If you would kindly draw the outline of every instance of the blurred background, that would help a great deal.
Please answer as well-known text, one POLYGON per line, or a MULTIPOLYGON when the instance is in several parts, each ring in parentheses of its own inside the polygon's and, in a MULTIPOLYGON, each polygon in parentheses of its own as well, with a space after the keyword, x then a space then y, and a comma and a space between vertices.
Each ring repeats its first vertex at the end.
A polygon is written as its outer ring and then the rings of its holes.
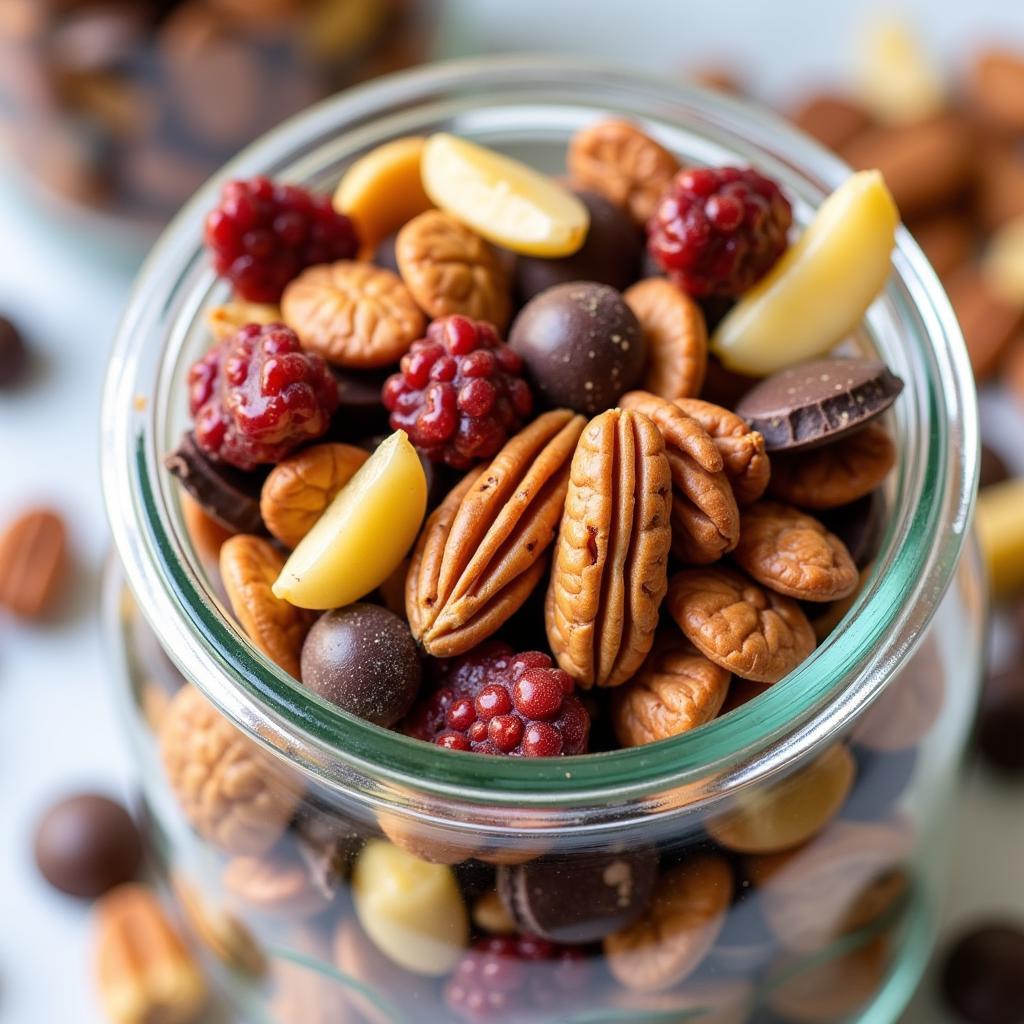
MULTIPOLYGON (((0 611, 0 908, 0 1023, 98 1023, 89 972, 89 909, 48 889, 34 866, 31 839, 36 821, 51 801, 72 790, 98 790, 127 798, 129 773, 105 679, 104 651, 96 617, 101 570, 109 548, 98 479, 98 408, 108 349, 131 280, 160 226, 204 179, 243 145, 291 113, 347 85, 435 58, 513 50, 583 54, 744 94, 794 118, 857 165, 882 165, 904 213, 946 283, 963 323, 983 398, 987 482, 1024 471, 1019 435, 1024 425, 1024 300, 1006 226, 1024 214, 1024 70, 999 52, 1024 63, 1024 6, 1017 0, 905 0, 874 5, 852 0, 728 0, 714 5, 687 0, 588 0, 36 0, 0 0, 0 318, 0 528, 28 507, 52 506, 67 523, 71 564, 53 615, 28 623, 0 611), (1000 264, 996 236, 1012 251, 1000 264)), ((980 763, 972 764, 960 808, 948 911, 950 933, 966 922, 1001 916, 1024 924, 1024 786, 980 763)), ((991 653, 993 673, 1019 669, 1024 613, 1001 614, 991 653)), ((948 1019, 928 984, 905 1019, 912 1024, 937 1024, 948 1019)))

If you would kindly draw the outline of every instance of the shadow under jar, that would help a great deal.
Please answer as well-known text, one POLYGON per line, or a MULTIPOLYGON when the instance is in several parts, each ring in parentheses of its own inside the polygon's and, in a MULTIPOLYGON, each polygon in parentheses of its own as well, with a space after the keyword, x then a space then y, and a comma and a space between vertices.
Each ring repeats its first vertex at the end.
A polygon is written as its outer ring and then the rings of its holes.
MULTIPOLYGON (((728 1022, 890 1022, 898 1018, 930 951, 943 868, 944 832, 979 678, 984 591, 968 536, 977 462, 976 407, 963 345, 940 285, 909 236, 901 231, 890 280, 851 344, 882 357, 907 386, 888 417, 900 455, 886 488, 888 516, 873 571, 846 616, 808 661, 755 699, 696 731, 654 745, 572 758, 517 760, 446 751, 354 719, 308 692, 259 654, 233 625, 185 527, 177 486, 160 464, 186 424, 184 374, 208 343, 202 313, 226 297, 199 245, 203 212, 216 202, 216 181, 171 225, 142 273, 121 328, 108 379, 103 425, 104 485, 120 561, 109 573, 107 623, 122 670, 117 679, 161 868, 243 1019, 295 1024, 322 1021, 728 1022), (234 801, 215 788, 170 786, 155 734, 168 699, 187 702, 183 734, 236 784, 234 801), (518 933, 505 904, 518 910, 518 933)), ((786 187, 801 225, 848 172, 837 160, 766 114, 713 95, 599 67, 538 60, 442 65, 352 91, 279 129, 236 160, 221 177, 267 174, 329 191, 351 160, 394 136, 449 130, 559 174, 572 132, 610 113, 636 119, 687 163, 752 163, 786 187)))

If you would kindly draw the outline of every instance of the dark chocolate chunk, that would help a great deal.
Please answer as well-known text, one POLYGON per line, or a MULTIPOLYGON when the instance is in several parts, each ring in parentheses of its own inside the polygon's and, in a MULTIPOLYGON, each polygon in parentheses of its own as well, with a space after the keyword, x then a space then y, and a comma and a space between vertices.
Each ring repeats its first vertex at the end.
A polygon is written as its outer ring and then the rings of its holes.
POLYGON ((875 822, 887 817, 912 781, 918 758, 918 749, 913 747, 891 752, 876 751, 855 744, 852 749, 857 764, 856 781, 840 813, 843 819, 870 822, 875 822))
POLYGON ((737 404, 735 412, 763 434, 768 451, 792 451, 810 448, 837 440, 855 431, 890 407, 903 389, 903 384, 883 363, 875 360, 830 358, 798 364, 770 376, 751 389, 737 404))
POLYGON ((1024 669, 1019 660, 1013 668, 990 677, 983 688, 977 727, 977 746, 982 757, 990 767, 1008 775, 1024 775, 1024 669))
POLYGON ((338 383, 339 406, 333 416, 327 432, 321 440, 349 443, 358 443, 358 439, 373 435, 389 433, 388 412, 381 402, 381 391, 390 372, 340 370, 332 367, 332 371, 338 383))
POLYGON ((475 858, 471 858, 454 865, 452 869, 460 889, 467 900, 472 900, 495 888, 495 869, 493 865, 475 858))
POLYGON ((269 467, 247 473, 227 464, 214 462, 199 448, 193 433, 185 434, 177 450, 165 458, 165 466, 213 519, 232 531, 253 534, 266 533, 259 508, 260 492, 269 467))
POLYGON ((646 341, 638 321, 618 291, 608 286, 589 282, 574 282, 555 286, 534 297, 517 316, 509 335, 509 344, 522 357, 533 380, 545 403, 554 407, 567 407, 589 415, 614 407, 619 397, 637 385, 643 372, 646 356, 646 341))
POLYGON ((524 256, 517 257, 514 270, 514 285, 520 302, 525 303, 541 292, 556 285, 580 281, 591 281, 608 285, 621 291, 638 279, 643 247, 641 233, 626 212, 602 196, 581 190, 577 194, 590 213, 590 224, 584 244, 575 254, 558 259, 524 256))
POLYGON ((864 497, 841 507, 818 512, 821 522, 842 540, 858 568, 862 569, 872 561, 878 553, 886 520, 887 508, 884 493, 879 488, 864 497))
POLYGON ((1007 480, 1011 474, 1003 458, 993 449, 986 444, 982 442, 980 457, 980 467, 979 486, 983 488, 1007 480))
POLYGON ((95 899, 115 886, 133 879, 140 866, 143 855, 143 845, 136 825, 124 807, 102 795, 85 793, 71 796, 54 805, 44 816, 37 829, 34 846, 35 859, 40 872, 52 886, 70 895, 85 899, 95 899))
POLYGON ((1024 1019, 1024 931, 1018 925, 1007 923, 993 923, 977 927, 960 938, 949 952, 942 975, 942 989, 948 1003, 964 1019, 972 1024, 1020 1024, 1024 1019))
POLYGON ((353 823, 336 811, 305 805, 297 814, 291 825, 296 848, 306 867, 309 878, 326 899, 332 899, 348 877, 353 863, 364 842, 364 837, 353 823))
POLYGON ((382 726, 391 726, 408 711, 418 692, 422 677, 422 668, 419 651, 406 623, 388 609, 374 605, 358 603, 323 614, 312 627, 303 645, 300 662, 302 683, 320 696, 352 714, 382 726))
POLYGON ((519 865, 499 867, 497 876, 498 892, 506 908, 524 932, 559 942, 584 943, 595 941, 626 926, 643 914, 652 897, 658 872, 658 858, 654 850, 638 847, 627 851, 542 857, 519 865))
POLYGON ((21 334, 12 322, 4 317, 0 316, 0 388, 13 387, 24 378, 29 363, 29 352, 21 334))

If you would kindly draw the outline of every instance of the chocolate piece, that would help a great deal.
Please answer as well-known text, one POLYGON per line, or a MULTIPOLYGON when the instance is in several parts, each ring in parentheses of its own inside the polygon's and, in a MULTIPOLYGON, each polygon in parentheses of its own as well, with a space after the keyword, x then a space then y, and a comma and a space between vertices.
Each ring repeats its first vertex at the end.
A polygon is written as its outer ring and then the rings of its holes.
POLYGON ((754 387, 736 405, 734 412, 763 434, 768 451, 791 451, 807 449, 837 440, 855 431, 890 407, 901 392, 904 384, 881 362, 873 360, 829 358, 802 363, 773 374, 754 387))
POLYGON ((653 894, 658 868, 657 854, 651 849, 635 848, 628 851, 543 857, 516 866, 499 866, 497 878, 498 891, 505 906, 522 931, 558 942, 581 943, 596 941, 628 925, 643 914, 653 894))
POLYGON ((843 542, 858 568, 862 569, 872 561, 878 552, 886 519, 887 507, 883 490, 877 489, 864 497, 834 509, 819 512, 818 517, 828 530, 838 536, 843 542))
POLYGON ((12 322, 4 317, 0 316, 0 388, 13 387, 23 379, 29 362, 29 352, 21 334, 12 322))
POLYGON ((977 728, 977 743, 981 755, 990 767, 1008 775, 1024 775, 1024 678, 1024 667, 1019 662, 1012 669, 988 678, 983 690, 977 728))
POLYGON ((60 801, 45 814, 37 829, 34 846, 35 859, 40 872, 52 886, 67 894, 85 899, 95 899, 114 887, 133 878, 142 862, 143 848, 139 833, 130 815, 120 804, 98 794, 78 794, 60 801))
POLYGON ((452 869, 461 890, 468 902, 495 888, 495 866, 475 858, 471 858, 454 865, 452 869))
POLYGON ((301 656, 301 678, 304 685, 343 710, 379 725, 390 726, 405 714, 413 703, 421 683, 422 669, 419 652, 406 623, 395 614, 380 606, 358 603, 323 614, 313 626, 303 645, 301 656))
POLYGON ((977 927, 960 938, 949 952, 942 975, 942 988, 947 1002, 970 1024, 1017 1024, 1024 1019, 1024 930, 1015 924, 993 923, 977 927))
POLYGON ((332 372, 338 384, 339 406, 332 418, 328 431, 322 440, 349 443, 360 443, 359 440, 372 435, 384 435, 390 432, 387 409, 383 405, 381 399, 382 388, 390 372, 340 370, 331 366, 332 372))
POLYGON ((177 450, 165 458, 164 464, 208 514, 223 526, 235 532, 258 534, 266 534, 259 508, 259 496, 267 471, 245 472, 223 463, 215 463, 200 449, 190 431, 183 438, 177 450))
POLYGON ((913 747, 891 752, 876 751, 854 744, 852 748, 857 765, 856 782, 840 813, 841 818, 854 821, 876 822, 888 816, 911 782, 918 760, 918 748, 913 747))
POLYGON ((517 316, 509 335, 509 344, 522 357, 535 384, 547 404, 556 407, 568 407, 590 416, 614 406, 621 395, 637 386, 642 375, 646 356, 646 342, 638 321, 618 291, 608 286, 589 282, 575 282, 555 286, 534 297, 517 316))
POLYGON ((578 191, 577 195, 590 212, 590 224, 584 244, 575 254, 559 259, 521 256, 515 261, 514 284, 520 302, 525 303, 541 292, 560 284, 582 281, 592 281, 623 290, 637 280, 643 251, 642 235, 626 212, 602 196, 592 192, 578 191))
POLYGON ((1010 473, 1006 463, 998 453, 986 444, 981 443, 979 485, 982 488, 1010 479, 1010 473))
POLYGON ((364 838, 353 823, 333 810, 303 805, 291 825, 296 848, 305 865, 312 883, 325 898, 331 899, 348 878, 352 864, 363 844, 364 838))

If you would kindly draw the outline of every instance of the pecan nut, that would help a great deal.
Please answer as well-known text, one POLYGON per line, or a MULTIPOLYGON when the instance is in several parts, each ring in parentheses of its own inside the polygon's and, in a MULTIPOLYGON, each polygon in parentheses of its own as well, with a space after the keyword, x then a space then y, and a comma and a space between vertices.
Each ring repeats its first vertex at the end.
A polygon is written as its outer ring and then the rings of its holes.
POLYGON ((652 647, 660 605, 665 595, 670 541, 671 484, 664 443, 656 426, 643 414, 617 409, 600 414, 586 426, 575 453, 546 602, 545 613, 548 641, 558 664, 584 687, 620 685, 634 673, 652 647))
POLYGON ((346 444, 328 443, 307 447, 278 463, 264 481, 260 498, 260 512, 264 523, 271 534, 288 548, 294 548, 309 531, 337 494, 369 457, 367 450, 346 444))
POLYGON ((63 519, 55 512, 44 509, 37 509, 25 513, 13 522, 0 537, 0 604, 22 618, 33 619, 42 616, 51 609, 64 581, 66 562, 66 530, 63 519))
POLYGON ((300 673, 299 657, 304 639, 312 622, 311 614, 276 596, 271 589, 286 563, 283 555, 266 539, 246 534, 235 534, 221 545, 219 562, 222 581, 233 611, 242 628, 253 644, 284 670, 298 680, 300 673))
POLYGON ((713 563, 734 548, 739 539, 740 519, 736 500, 725 472, 723 459, 713 441, 697 420, 688 416, 670 402, 644 391, 633 391, 621 397, 620 406, 643 413, 655 422, 663 436, 672 479, 672 552, 681 562, 697 565, 713 563))
POLYGON ((406 608, 411 630, 430 655, 446 657, 462 654, 492 634, 520 607, 543 576, 546 566, 546 552, 554 539, 569 483, 570 460, 586 420, 565 409, 543 414, 506 444, 489 465, 467 474, 429 518, 413 554, 406 582, 406 608))
POLYGON ((761 498, 768 486, 771 473, 771 465, 761 433, 752 429, 742 418, 724 407, 697 398, 677 398, 674 403, 686 414, 697 420, 712 439, 723 460, 725 474, 729 480, 736 500, 741 505, 749 504, 761 498))
POLYGON ((285 322, 298 336, 304 348, 319 353, 330 363, 342 367, 369 369, 396 363, 423 332, 425 325, 423 315, 402 280, 391 271, 366 262, 340 261, 335 263, 313 266, 304 271, 287 286, 282 297, 282 310, 285 322))
POLYGON ((266 325, 283 321, 282 311, 278 305, 247 302, 242 300, 233 300, 225 304, 212 308, 206 314, 207 325, 215 339, 219 342, 232 337, 243 327, 251 323, 266 325))
POLYGON ((639 321, 647 342, 647 365, 643 382, 644 389, 662 398, 674 400, 699 394, 705 377, 708 354, 707 328, 703 311, 692 298, 665 278, 650 278, 637 282, 624 292, 623 297, 639 321))
POLYGON ((611 719, 615 735, 623 747, 631 747, 659 741, 699 727, 715 718, 723 706, 732 674, 696 651, 681 637, 664 640, 659 639, 637 675, 614 693, 611 705, 611 719))
POLYGON ((280 838, 298 802, 301 789, 297 781, 222 716, 194 686, 186 685, 179 690, 164 713, 160 728, 161 755, 167 779, 187 820, 202 836, 229 853, 259 855, 271 847, 280 838))
POLYGON ((815 649, 815 635, 807 617, 796 602, 759 586, 733 570, 714 568, 681 570, 670 581, 667 600, 668 610, 682 631, 698 650, 712 661, 742 678, 762 682, 776 682, 795 668, 815 649))
POLYGON ((436 210, 430 210, 412 219, 400 231, 396 240, 396 258, 402 278, 418 304, 432 319, 457 314, 491 322, 500 330, 506 323, 511 312, 510 287, 507 275, 496 252, 487 242, 449 214, 436 210))
POLYGON ((865 496, 879 487, 894 465, 896 458, 895 444, 885 427, 877 423, 869 423, 859 431, 834 443, 804 451, 773 456, 769 493, 774 497, 806 509, 825 510, 842 506, 865 496))
POLYGON ((680 166, 675 156, 629 121, 609 119, 597 123, 576 133, 570 141, 567 156, 567 166, 574 187, 597 192, 629 212, 637 224, 646 224, 680 166))
POLYGON ((654 896, 647 914, 637 922, 605 938, 603 943, 609 969, 618 981, 630 989, 651 992, 663 991, 677 985, 696 969, 714 944, 723 925, 732 898, 733 882, 731 869, 723 857, 711 853, 692 857, 663 873, 658 881, 654 896))
POLYGON ((224 869, 221 878, 225 891, 236 901, 254 913, 277 919, 300 920, 314 916, 326 909, 330 901, 316 885, 301 862, 283 857, 261 857, 249 855, 240 855, 231 859, 224 869))
POLYGON ((840 600, 855 591, 859 580, 858 570, 843 542, 816 519, 784 504, 762 500, 744 510, 741 520, 741 537, 732 555, 740 567, 761 584, 779 593, 801 600, 819 602, 840 600))
POLYGON ((96 909, 96 945, 95 968, 100 998, 108 1017, 117 1024, 142 1024, 158 1020, 167 1024, 186 1024, 197 1019, 207 999, 206 984, 194 959, 170 922, 155 895, 149 888, 138 884, 124 884, 101 897, 96 909))

